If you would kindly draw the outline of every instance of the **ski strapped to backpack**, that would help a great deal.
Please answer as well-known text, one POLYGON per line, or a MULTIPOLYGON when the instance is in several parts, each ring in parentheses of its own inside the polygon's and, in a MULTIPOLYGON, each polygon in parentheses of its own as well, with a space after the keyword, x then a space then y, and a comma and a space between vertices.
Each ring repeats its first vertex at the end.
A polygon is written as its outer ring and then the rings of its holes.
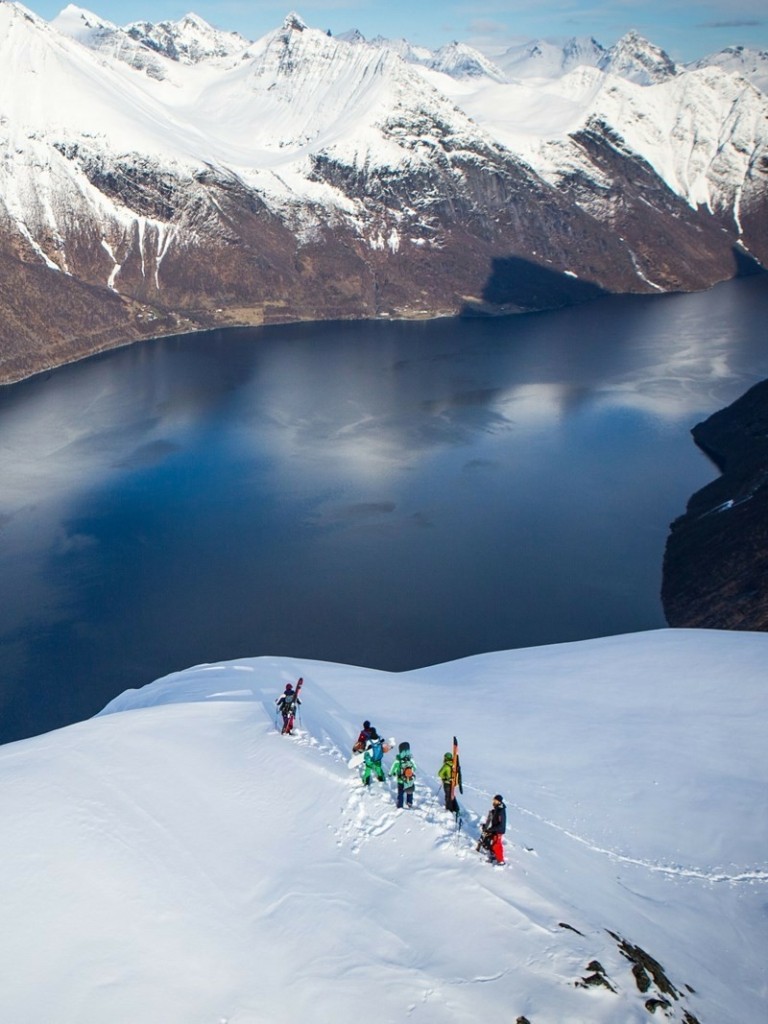
POLYGON ((289 695, 285 693, 278 699, 278 703, 283 719, 283 726, 282 733, 290 735, 292 732, 299 702, 298 698, 304 682, 303 677, 300 677, 297 682, 296 687, 289 695))
POLYGON ((460 808, 456 794, 456 790, 463 794, 463 786, 459 754, 458 738, 454 735, 452 752, 453 756, 452 763, 452 770, 450 783, 449 800, 453 812, 456 816, 457 829, 461 829, 461 817, 460 808))

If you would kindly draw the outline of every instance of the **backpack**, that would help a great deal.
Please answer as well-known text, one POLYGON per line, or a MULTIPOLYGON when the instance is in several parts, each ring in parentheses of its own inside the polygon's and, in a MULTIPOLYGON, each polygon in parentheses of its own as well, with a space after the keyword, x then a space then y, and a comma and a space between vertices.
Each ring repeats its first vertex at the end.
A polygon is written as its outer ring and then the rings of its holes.
POLYGON ((412 759, 409 750, 400 754, 398 775, 406 787, 414 786, 415 782, 415 771, 412 759))
POLYGON ((383 741, 379 738, 370 741, 370 751, 371 757, 374 762, 381 762, 383 755, 383 741))

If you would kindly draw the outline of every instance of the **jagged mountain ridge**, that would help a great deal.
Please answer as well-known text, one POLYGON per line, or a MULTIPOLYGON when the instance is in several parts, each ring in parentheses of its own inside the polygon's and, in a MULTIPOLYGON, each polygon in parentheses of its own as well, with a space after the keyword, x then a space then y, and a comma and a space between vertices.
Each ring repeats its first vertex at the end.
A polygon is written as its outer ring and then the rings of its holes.
POLYGON ((0 172, 0 259, 7 283, 0 297, 9 331, 3 338, 1 374, 6 381, 101 347, 171 330, 290 319, 451 314, 467 309, 497 311, 544 308, 602 293, 700 288, 735 274, 737 242, 766 262, 766 99, 740 79, 716 69, 670 74, 659 85, 643 85, 585 66, 537 87, 535 99, 547 104, 548 122, 529 112, 529 85, 501 82, 491 65, 466 76, 465 50, 454 46, 453 74, 404 59, 389 46, 334 39, 291 14, 280 28, 241 49, 240 37, 210 29, 194 16, 164 25, 160 37, 149 24, 124 30, 71 6, 50 26, 20 5, 5 0, 0 6, 0 52, 6 72, 0 86, 1 131, 7 155, 0 172), (692 111, 707 110, 707 132, 693 123, 692 111), (91 317, 75 313, 98 305, 91 317))
POLYGON ((741 46, 731 46, 691 63, 688 67, 692 69, 714 66, 729 72, 738 74, 764 93, 768 92, 768 51, 760 51, 741 46))
POLYGON ((222 31, 211 26, 203 19, 191 13, 174 22, 164 21, 156 24, 149 22, 137 22, 121 27, 71 3, 50 24, 64 35, 77 40, 87 47, 109 55, 157 77, 163 77, 163 62, 152 59, 157 54, 183 64, 223 60, 239 56, 251 43, 238 33, 222 31))

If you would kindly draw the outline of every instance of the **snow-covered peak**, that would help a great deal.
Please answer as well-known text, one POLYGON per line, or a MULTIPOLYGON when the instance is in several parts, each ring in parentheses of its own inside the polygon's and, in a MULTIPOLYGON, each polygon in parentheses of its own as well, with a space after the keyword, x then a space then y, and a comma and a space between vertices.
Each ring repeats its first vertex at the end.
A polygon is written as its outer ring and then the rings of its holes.
POLYGON ((455 41, 437 50, 427 65, 432 69, 457 78, 475 78, 486 77, 496 81, 502 82, 506 80, 504 72, 496 65, 477 50, 465 44, 455 41))
POLYGON ((148 22, 137 22, 125 26, 125 32, 135 41, 175 61, 192 64, 210 60, 218 60, 242 53, 249 46, 249 41, 237 33, 225 31, 215 28, 193 12, 174 22, 166 21, 155 24, 148 22))
POLYGON ((355 45, 364 45, 367 41, 365 37, 358 29, 354 28, 338 34, 334 37, 338 40, 355 45))
POLYGON ((607 51, 593 38, 573 37, 563 42, 537 40, 511 47, 496 59, 496 63, 509 78, 522 79, 538 78, 549 79, 560 77, 580 66, 589 66, 596 67, 607 51))
POLYGON ((680 71, 664 50, 653 44, 633 30, 623 36, 601 59, 598 65, 602 70, 640 85, 658 84, 676 76, 680 71))
POLYGON ((87 48, 116 59, 159 80, 167 78, 167 69, 161 55, 155 52, 154 48, 148 47, 141 38, 134 38, 124 29, 83 8, 71 4, 64 8, 56 18, 52 20, 51 27, 62 35, 74 40, 87 48))
POLYGON ((74 4, 68 4, 50 23, 56 30, 89 46, 94 46, 95 41, 107 34, 120 32, 119 27, 92 12, 74 4))
POLYGON ((309 27, 304 20, 295 12, 290 12, 283 21, 282 28, 286 30, 293 30, 301 32, 305 30, 309 27))
POLYGON ((742 46, 730 46, 716 53, 700 59, 688 65, 689 69, 698 69, 711 66, 717 67, 728 72, 738 73, 761 91, 768 93, 768 51, 761 51, 742 46))

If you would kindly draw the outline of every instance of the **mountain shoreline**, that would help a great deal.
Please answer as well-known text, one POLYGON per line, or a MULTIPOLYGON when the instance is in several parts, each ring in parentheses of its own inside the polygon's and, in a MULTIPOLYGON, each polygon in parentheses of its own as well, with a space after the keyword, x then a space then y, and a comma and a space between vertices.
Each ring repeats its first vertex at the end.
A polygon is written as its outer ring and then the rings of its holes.
MULTIPOLYGON (((91 348, 87 338, 79 337, 62 340, 58 357, 55 361, 35 363, 29 356, 25 357, 25 369, 14 376, 13 364, 0 367, 0 387, 13 385, 99 355, 137 344, 188 335, 294 325, 358 321, 362 323, 376 321, 411 322, 481 318, 503 318, 536 313, 553 312, 566 306, 595 301, 611 296, 621 298, 621 293, 599 293, 599 289, 594 289, 597 293, 583 299, 528 308, 509 305, 503 307, 478 299, 470 300, 467 296, 460 310, 421 310, 365 316, 296 317, 276 316, 270 318, 257 314, 250 321, 245 318, 238 320, 212 318, 207 322, 187 312, 186 318, 170 313, 165 320, 175 319, 172 328, 161 332, 119 334, 116 338, 91 348)), ((694 291, 708 291, 722 284, 758 273, 767 273, 761 269, 743 269, 736 276, 694 291)), ((153 323, 161 322, 161 317, 153 317, 153 323)), ((664 295, 676 294, 666 291, 664 295)))

